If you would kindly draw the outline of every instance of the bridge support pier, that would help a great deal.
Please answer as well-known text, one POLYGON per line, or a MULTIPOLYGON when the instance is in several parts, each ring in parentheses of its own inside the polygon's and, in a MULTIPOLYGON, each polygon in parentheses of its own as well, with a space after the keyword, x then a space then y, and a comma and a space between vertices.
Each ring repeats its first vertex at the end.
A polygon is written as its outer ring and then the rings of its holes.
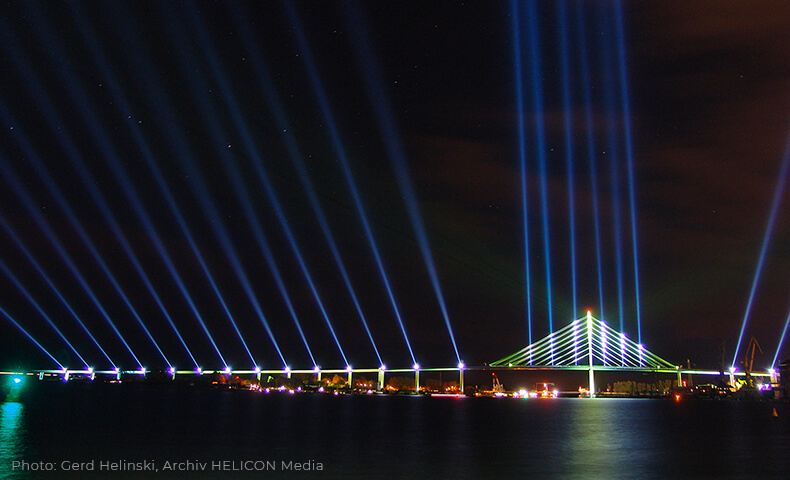
POLYGON ((587 310, 587 329, 588 351, 589 373, 589 394, 590 398, 593 398, 595 393, 594 370, 593 338, 593 324, 591 311, 587 310))
POLYGON ((683 386, 682 381, 682 375, 680 369, 678 369, 677 374, 677 386, 679 387, 683 386))
POLYGON ((419 394, 420 388, 420 373, 418 369, 416 369, 415 372, 415 394, 419 394))
POLYGON ((376 389, 380 392, 382 392, 384 388, 384 369, 380 368, 378 372, 378 389, 376 389))
POLYGON ((353 389, 352 376, 352 370, 348 370, 348 383, 349 388, 353 389))
POLYGON ((459 380, 460 394, 464 394, 465 389, 464 384, 464 372, 463 368, 459 368, 459 380))

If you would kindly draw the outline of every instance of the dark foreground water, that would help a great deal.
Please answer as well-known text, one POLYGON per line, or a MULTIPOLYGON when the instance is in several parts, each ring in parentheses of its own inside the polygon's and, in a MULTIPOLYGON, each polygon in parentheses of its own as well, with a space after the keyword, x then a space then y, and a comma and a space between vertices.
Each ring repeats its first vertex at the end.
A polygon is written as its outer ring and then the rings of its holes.
POLYGON ((790 478, 790 404, 733 402, 620 399, 522 399, 398 397, 391 396, 271 395, 240 391, 202 390, 160 386, 30 382, 18 402, 0 402, 0 478, 63 479, 290 478, 377 479, 400 478, 547 479, 790 478), (48 471, 14 469, 14 462, 28 461, 27 468, 52 468, 48 471), (107 470, 115 467, 136 465, 149 471, 107 470), (73 471, 77 462, 94 470, 73 471))

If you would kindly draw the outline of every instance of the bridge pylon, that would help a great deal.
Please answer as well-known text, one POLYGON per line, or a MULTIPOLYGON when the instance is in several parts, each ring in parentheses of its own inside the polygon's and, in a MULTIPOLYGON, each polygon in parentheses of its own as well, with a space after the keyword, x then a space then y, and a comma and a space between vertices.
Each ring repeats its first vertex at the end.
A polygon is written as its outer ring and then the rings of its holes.
POLYGON ((595 371, 622 371, 676 373, 679 368, 629 339, 625 333, 616 331, 604 322, 596 318, 588 311, 586 315, 524 348, 506 357, 491 363, 492 367, 534 368, 564 370, 589 370, 589 396, 595 395, 595 371))

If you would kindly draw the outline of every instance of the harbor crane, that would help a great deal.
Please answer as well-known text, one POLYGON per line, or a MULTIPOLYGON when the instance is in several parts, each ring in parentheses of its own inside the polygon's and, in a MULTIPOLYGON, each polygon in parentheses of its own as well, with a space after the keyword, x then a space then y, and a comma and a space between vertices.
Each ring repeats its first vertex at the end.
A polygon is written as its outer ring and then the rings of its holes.
POLYGON ((746 376, 746 384, 748 388, 753 388, 753 383, 751 375, 753 369, 753 365, 755 350, 759 350, 760 354, 764 354, 758 342, 754 336, 752 336, 747 347, 743 363, 744 363, 744 367, 746 376))

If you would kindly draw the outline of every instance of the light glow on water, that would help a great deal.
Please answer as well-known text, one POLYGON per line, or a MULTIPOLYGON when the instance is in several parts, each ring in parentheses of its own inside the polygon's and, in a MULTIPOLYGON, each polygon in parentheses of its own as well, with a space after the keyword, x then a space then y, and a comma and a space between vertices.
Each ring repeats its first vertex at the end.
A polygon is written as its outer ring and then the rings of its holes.
MULTIPOLYGON (((5 471, 9 473, 13 461, 17 461, 21 459, 23 454, 28 447, 24 427, 25 409, 25 405, 22 403, 11 401, 0 403, 0 464, 5 471)), ((28 478, 23 476, 16 477, 12 475, 4 478, 28 478)))
MULTIPOLYGON (((324 468, 334 468, 342 462, 343 478, 395 480, 404 477, 399 469, 381 469, 377 462, 353 462, 355 451, 344 446, 365 445, 366 452, 388 465, 397 465, 404 455, 414 455, 409 465, 433 478, 481 478, 473 474, 491 466, 488 456, 469 455, 470 450, 496 452, 497 477, 522 478, 525 463, 537 479, 552 480, 688 478, 698 471, 717 471, 720 478, 782 478, 786 468, 786 434, 790 413, 786 405, 776 404, 777 418, 759 402, 693 402, 673 400, 555 398, 520 400, 533 396, 525 387, 517 399, 461 398, 457 400, 390 395, 345 395, 329 389, 312 397, 298 394, 297 388, 269 391, 269 396, 234 394, 234 407, 228 409, 227 394, 199 389, 179 389, 178 398, 189 404, 199 400, 202 411, 222 413, 199 417, 200 427, 185 432, 178 420, 195 421, 194 412, 173 399, 172 390, 142 385, 138 395, 128 396, 122 388, 110 388, 98 396, 96 388, 74 396, 75 389, 56 382, 34 382, 38 394, 21 403, 0 403, 0 463, 17 460, 34 446, 42 458, 54 458, 63 447, 54 440, 69 435, 80 443, 73 451, 74 460, 84 461, 107 447, 106 431, 92 426, 109 424, 121 431, 133 430, 139 434, 115 438, 109 455, 128 450, 150 454, 160 466, 166 458, 175 457, 212 461, 195 451, 210 452, 217 448, 217 438, 234 438, 234 454, 249 459, 262 451, 303 451, 305 456, 319 459, 328 452, 333 458, 324 468), (58 394, 59 409, 70 412, 70 418, 52 415, 45 422, 29 420, 51 412, 51 394, 58 394), (266 411, 278 411, 276 420, 267 423, 266 428, 238 428, 266 418, 266 411), (110 394, 111 408, 83 408, 110 394), (147 411, 151 421, 141 422, 135 414, 121 415, 117 412, 147 411), (333 422, 333 428, 302 428, 297 426, 320 425, 329 417, 333 422), (612 465, 629 464, 627 469, 613 473, 612 465), (370 421, 375 421, 379 432, 370 436, 370 421), (419 455, 439 448, 442 455, 419 455), (722 448, 710 448, 711 435, 722 448), (441 445, 436 440, 436 433, 443 435, 441 445), (74 424, 86 425, 75 432, 74 424), (740 420, 737 430, 731 426, 740 420)), ((548 384, 550 396, 557 390, 576 390, 576 384, 552 387, 548 384)))

